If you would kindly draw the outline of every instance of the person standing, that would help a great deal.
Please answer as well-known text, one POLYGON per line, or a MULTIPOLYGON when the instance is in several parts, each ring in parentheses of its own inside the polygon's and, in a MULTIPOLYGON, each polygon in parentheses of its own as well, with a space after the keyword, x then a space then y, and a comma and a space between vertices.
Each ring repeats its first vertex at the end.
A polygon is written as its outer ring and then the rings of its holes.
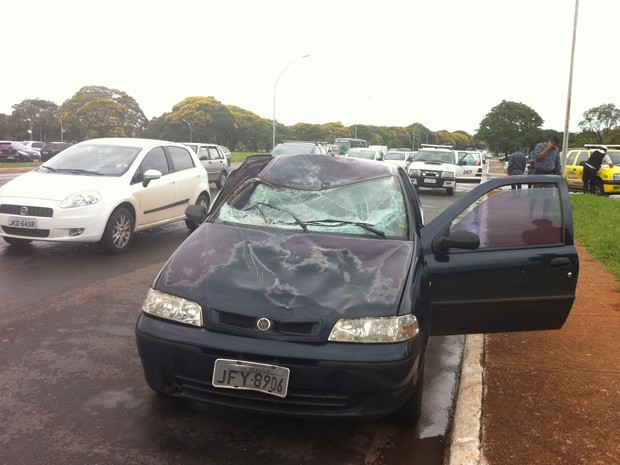
POLYGON ((602 165, 606 164, 613 168, 614 165, 607 153, 607 146, 601 146, 601 147, 593 151, 583 167, 582 179, 583 183, 583 193, 589 193, 594 194, 595 192, 596 179, 599 171, 602 165))
MULTIPOLYGON (((559 141, 559 137, 553 136, 547 141, 537 144, 534 150, 533 174, 552 175, 562 175, 560 155, 560 151, 558 147, 559 141)), ((552 193, 547 191, 546 187, 553 187, 553 184, 535 184, 532 191, 529 208, 529 218, 533 218, 535 207, 539 197, 542 201, 542 213, 543 217, 547 217, 549 213, 550 202, 552 193)))
MULTIPOLYGON (((519 148, 510 156, 507 166, 507 173, 509 176, 514 175, 523 175, 525 171, 526 165, 526 158, 523 152, 519 148)), ((511 189, 521 189, 521 184, 511 185, 511 189)))
POLYGON ((533 166, 534 174, 554 174, 561 175, 561 169, 560 150, 558 146, 559 140, 557 136, 552 136, 546 143, 544 142, 537 144, 534 150, 534 159, 533 166))

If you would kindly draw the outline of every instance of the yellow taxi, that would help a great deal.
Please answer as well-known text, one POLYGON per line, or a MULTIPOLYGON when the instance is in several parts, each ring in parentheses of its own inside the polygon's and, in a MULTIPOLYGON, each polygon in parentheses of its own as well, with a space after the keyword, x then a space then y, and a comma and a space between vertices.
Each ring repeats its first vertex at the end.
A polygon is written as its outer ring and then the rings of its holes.
MULTIPOLYGON (((603 164, 598 174, 594 186, 596 195, 620 194, 620 145, 607 145, 608 149, 607 153, 615 167, 603 164)), ((582 148, 570 149, 567 153, 565 175, 567 183, 570 189, 577 190, 582 190, 583 186, 582 176, 583 172, 583 165, 588 159, 591 153, 601 145, 586 145, 582 148)))

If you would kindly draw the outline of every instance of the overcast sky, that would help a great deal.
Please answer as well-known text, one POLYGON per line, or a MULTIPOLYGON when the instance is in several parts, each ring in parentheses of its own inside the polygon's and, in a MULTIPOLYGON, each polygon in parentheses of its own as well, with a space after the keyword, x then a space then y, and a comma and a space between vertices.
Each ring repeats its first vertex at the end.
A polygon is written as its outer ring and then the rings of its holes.
MULTIPOLYGON (((0 113, 11 113, 13 105, 25 99, 40 98, 62 104, 84 86, 99 85, 124 91, 135 99, 149 118, 171 111, 173 105, 190 96, 212 96, 227 105, 236 105, 271 120, 276 87, 276 119, 283 124, 340 122, 346 125, 361 124, 405 126, 418 121, 433 130, 474 132, 485 115, 504 99, 523 103, 534 109, 544 120, 543 128, 563 131, 566 115, 575 0, 207 0, 163 2, 159 0, 42 0, 16 1, 3 2, 2 17, 14 32, 3 36, 3 67, 0 96, 0 113)), ((620 43, 617 20, 620 16, 620 0, 580 0, 569 129, 576 130, 585 110, 607 102, 620 107, 618 47, 620 43)))

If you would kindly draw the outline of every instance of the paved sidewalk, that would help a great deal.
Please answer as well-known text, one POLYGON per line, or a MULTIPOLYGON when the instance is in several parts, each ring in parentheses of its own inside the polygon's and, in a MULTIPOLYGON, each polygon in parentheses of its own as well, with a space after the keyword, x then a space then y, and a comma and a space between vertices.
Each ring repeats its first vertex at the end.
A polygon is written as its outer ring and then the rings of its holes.
MULTIPOLYGON (((620 283, 579 245, 580 272, 575 303, 563 328, 558 331, 549 331, 467 336, 462 374, 450 451, 450 465, 530 465, 534 464, 573 465, 587 464, 620 465, 620 283)), ((501 163, 493 159, 490 172, 501 173, 501 163)))

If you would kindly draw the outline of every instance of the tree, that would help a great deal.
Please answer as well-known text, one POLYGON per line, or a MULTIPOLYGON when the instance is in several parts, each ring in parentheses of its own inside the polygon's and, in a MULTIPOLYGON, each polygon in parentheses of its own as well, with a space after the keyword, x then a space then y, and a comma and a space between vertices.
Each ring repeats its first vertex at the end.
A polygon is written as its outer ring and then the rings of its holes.
POLYGON ((538 141, 541 136, 541 127, 544 121, 533 109, 522 103, 503 100, 500 104, 494 107, 483 119, 475 136, 477 139, 485 141, 491 150, 498 153, 510 153, 519 147, 530 147, 538 141))
POLYGON ((233 131, 230 138, 226 144, 232 151, 239 149, 254 152, 261 150, 267 151, 271 146, 272 142, 272 125, 271 121, 263 118, 254 113, 236 106, 226 106, 231 114, 234 122, 233 131))
POLYGON ((53 102, 36 98, 38 99, 26 99, 19 103, 12 106, 13 110, 12 115, 17 131, 14 138, 20 140, 26 140, 31 139, 45 141, 55 140, 60 133, 58 122, 54 122, 54 114, 59 106, 53 102), (33 134, 29 133, 32 128, 33 134))
POLYGON ((189 141, 190 129, 192 133, 192 141, 207 142, 226 145, 235 129, 235 124, 231 112, 224 104, 212 97, 189 97, 173 106, 173 111, 166 116, 166 123, 176 126, 177 141, 189 141))
POLYGON ((61 119, 67 135, 65 139, 78 141, 95 137, 133 137, 141 135, 148 121, 135 99, 122 91, 101 86, 87 86, 81 88, 73 97, 65 101, 58 110, 57 114, 61 119))
POLYGON ((585 132, 591 135, 595 138, 597 143, 611 143, 605 139, 610 131, 616 129, 620 124, 620 109, 616 108, 614 104, 609 103, 600 105, 600 106, 591 108, 583 113, 583 120, 579 123, 579 127, 585 132))

